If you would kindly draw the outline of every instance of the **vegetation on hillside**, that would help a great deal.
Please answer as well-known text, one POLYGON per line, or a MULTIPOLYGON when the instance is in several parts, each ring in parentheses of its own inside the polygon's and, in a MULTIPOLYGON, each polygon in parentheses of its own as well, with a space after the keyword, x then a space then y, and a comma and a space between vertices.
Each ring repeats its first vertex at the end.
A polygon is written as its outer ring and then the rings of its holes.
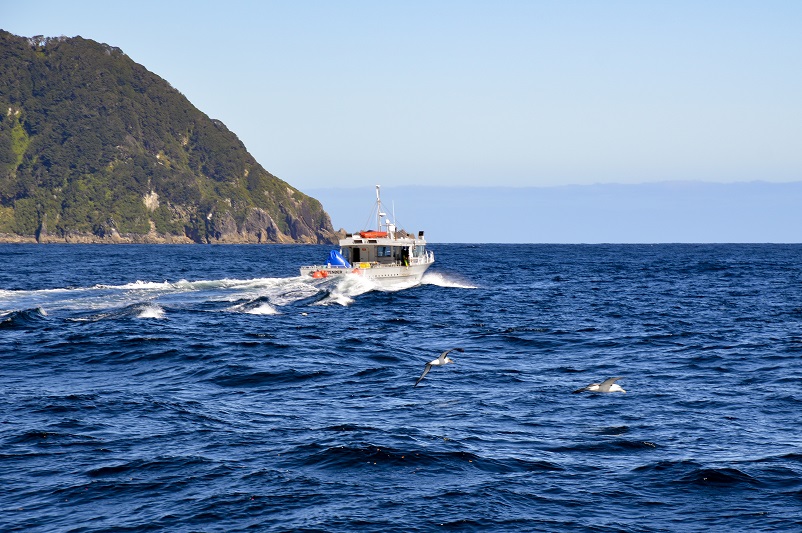
POLYGON ((102 236, 114 231, 124 234, 158 234, 187 236, 198 242, 208 242, 221 231, 214 223, 234 219, 237 231, 245 231, 246 220, 256 210, 267 215, 278 231, 270 234, 270 240, 327 241, 333 234, 329 219, 319 203, 267 172, 249 154, 240 140, 219 121, 208 118, 168 83, 127 57, 120 49, 81 38, 22 38, 0 30, 0 232, 22 235, 88 233, 102 236))

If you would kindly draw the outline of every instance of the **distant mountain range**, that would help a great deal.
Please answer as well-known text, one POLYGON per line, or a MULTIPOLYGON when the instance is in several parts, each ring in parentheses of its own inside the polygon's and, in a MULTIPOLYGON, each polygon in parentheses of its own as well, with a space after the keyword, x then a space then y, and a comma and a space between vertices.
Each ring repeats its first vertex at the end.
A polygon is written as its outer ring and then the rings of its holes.
POLYGON ((248 152, 241 141, 219 121, 208 118, 167 82, 127 57, 119 48, 77 37, 69 38, 18 37, 0 29, 0 241, 79 242, 333 242, 337 237, 321 204, 266 171, 248 152))
MULTIPOLYGON (((444 243, 665 243, 802 243, 802 181, 786 183, 750 182, 724 184, 686 181, 628 185, 611 184, 508 188, 498 187, 382 187, 382 201, 389 213, 394 211, 400 227, 413 231, 425 230, 428 241, 444 243)), ((323 202, 336 226, 354 231, 376 222, 369 216, 374 185, 369 184, 359 189, 314 189, 307 191, 323 202)))

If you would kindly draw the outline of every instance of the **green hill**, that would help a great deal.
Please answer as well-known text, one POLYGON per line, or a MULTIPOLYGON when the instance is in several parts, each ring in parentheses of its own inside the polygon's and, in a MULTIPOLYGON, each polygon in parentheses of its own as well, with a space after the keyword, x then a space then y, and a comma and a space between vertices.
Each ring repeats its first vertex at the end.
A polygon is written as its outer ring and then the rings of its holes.
POLYGON ((249 154, 241 141, 220 121, 208 118, 167 82, 130 59, 118 48, 81 38, 22 38, 0 30, 0 240, 36 240, 43 242, 331 242, 336 239, 329 217, 318 202, 269 173, 249 154))

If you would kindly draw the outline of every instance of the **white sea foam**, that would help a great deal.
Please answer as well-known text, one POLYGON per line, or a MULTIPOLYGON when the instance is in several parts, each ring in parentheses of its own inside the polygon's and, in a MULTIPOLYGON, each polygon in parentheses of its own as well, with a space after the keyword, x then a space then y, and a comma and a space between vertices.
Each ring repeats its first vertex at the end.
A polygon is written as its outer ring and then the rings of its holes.
POLYGON ((282 307, 307 300, 318 300, 314 305, 350 305, 356 297, 374 290, 392 291, 407 288, 411 284, 383 287, 361 276, 349 275, 340 279, 316 280, 306 277, 201 280, 191 281, 184 279, 174 282, 161 282, 140 280, 123 284, 101 284, 85 287, 48 289, 28 291, 10 290, 0 290, 0 309, 34 308, 43 305, 52 310, 87 310, 101 312, 139 304, 145 296, 149 302, 149 307, 137 307, 136 316, 143 318, 165 318, 165 311, 159 305, 169 301, 170 307, 183 308, 214 302, 231 302, 233 307, 221 310, 267 315, 279 314, 282 307))
POLYGON ((271 315, 280 314, 276 307, 270 303, 265 301, 249 301, 249 302, 233 305, 225 310, 229 312, 243 313, 257 315, 271 315))
POLYGON ((166 281, 164 282, 150 282, 138 280, 136 282, 120 285, 110 285, 100 284, 93 287, 97 289, 112 290, 139 290, 168 289, 172 287, 172 284, 166 281))
POLYGON ((260 305, 243 311, 248 314, 259 315, 274 315, 279 314, 279 311, 274 307, 268 303, 264 303, 260 305))
POLYGON ((339 304, 337 305, 347 306, 353 303, 355 297, 380 288, 377 284, 369 279, 360 276, 352 275, 346 275, 337 281, 326 298, 317 303, 318 305, 339 304))
POLYGON ((141 308, 139 313, 136 317, 140 318, 163 319, 165 316, 165 312, 163 308, 158 305, 153 303, 150 303, 145 305, 141 308))
POLYGON ((426 273, 421 280, 421 284, 428 285, 433 285, 442 287, 453 288, 474 289, 479 288, 466 280, 462 280, 452 275, 446 275, 439 273, 426 273))

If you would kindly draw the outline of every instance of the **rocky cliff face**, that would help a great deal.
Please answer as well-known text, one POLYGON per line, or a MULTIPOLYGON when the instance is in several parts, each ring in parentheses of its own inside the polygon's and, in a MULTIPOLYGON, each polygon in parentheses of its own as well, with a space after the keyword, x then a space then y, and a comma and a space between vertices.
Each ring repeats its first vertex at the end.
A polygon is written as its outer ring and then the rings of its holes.
POLYGON ((167 82, 131 60, 120 49, 81 38, 22 38, 0 31, 0 241, 71 242, 334 243, 338 237, 320 203, 266 171, 247 151, 241 141, 221 122, 204 115, 167 82))

